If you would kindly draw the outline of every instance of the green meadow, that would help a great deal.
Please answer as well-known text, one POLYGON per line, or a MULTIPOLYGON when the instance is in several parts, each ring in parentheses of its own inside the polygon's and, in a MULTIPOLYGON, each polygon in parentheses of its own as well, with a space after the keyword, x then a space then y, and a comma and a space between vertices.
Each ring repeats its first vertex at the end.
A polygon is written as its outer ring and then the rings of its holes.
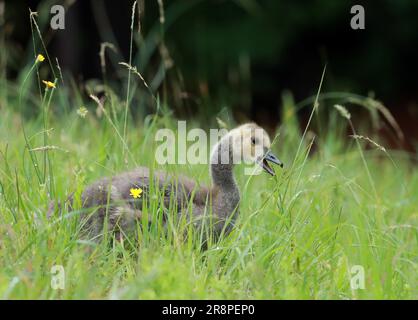
POLYGON ((120 133, 123 129, 123 112, 114 119, 95 116, 95 104, 89 104, 84 118, 73 111, 58 119, 53 111, 60 107, 60 100, 53 95, 47 116, 41 113, 36 119, 26 120, 17 113, 3 110, 0 122, 1 149, 0 188, 0 294, 3 299, 95 299, 99 298, 136 299, 186 298, 191 299, 380 299, 417 298, 417 241, 418 175, 406 154, 376 147, 364 148, 371 143, 362 139, 350 139, 346 134, 347 120, 335 108, 329 108, 331 127, 324 136, 313 136, 308 129, 304 135, 294 118, 294 104, 285 101, 285 120, 278 130, 273 148, 285 164, 284 169, 277 168, 275 178, 264 174, 247 177, 239 166, 235 172, 242 193, 241 214, 232 233, 209 245, 208 250, 201 250, 198 244, 184 240, 175 226, 163 232, 156 226, 144 231, 139 238, 93 244, 77 239, 77 213, 65 212, 50 219, 45 218, 49 199, 64 199, 70 193, 82 190, 90 181, 141 165, 166 170, 173 174, 185 174, 204 184, 210 184, 209 169, 204 165, 157 165, 153 152, 158 145, 153 139, 158 128, 176 128, 176 121, 169 115, 153 115, 148 123, 128 121, 125 140, 120 133), (51 289, 51 268, 61 264, 65 270, 65 290, 51 289), (352 289, 352 277, 358 275, 353 266, 364 267, 364 289, 352 289), (313 142, 317 151, 311 152, 313 142))
MULTIPOLYGON (((282 122, 272 135, 272 150, 284 163, 284 168, 275 168, 276 175, 245 175, 242 166, 235 167, 235 175, 241 191, 241 212, 231 233, 209 243, 204 250, 185 223, 171 224, 164 229, 158 221, 141 228, 136 238, 108 239, 97 243, 79 238, 79 207, 72 211, 64 210, 48 219, 46 214, 50 200, 63 200, 72 192, 80 194, 88 184, 103 176, 109 176, 140 166, 167 171, 174 175, 186 175, 205 185, 211 184, 208 165, 161 165, 156 162, 155 151, 159 144, 155 139, 156 131, 165 128, 176 130, 178 120, 161 93, 152 92, 137 70, 126 65, 117 65, 126 77, 123 90, 112 90, 112 84, 103 79, 104 99, 89 95, 76 80, 64 82, 53 57, 48 57, 40 41, 40 35, 34 27, 33 35, 38 46, 16 81, 10 81, 2 74, 0 93, 0 299, 418 299, 418 267, 418 176, 415 154, 390 149, 376 134, 378 125, 385 122, 400 140, 398 128, 385 107, 376 100, 351 93, 322 92, 321 81, 310 84, 317 94, 302 103, 295 102, 289 92, 283 93, 281 105, 282 122), (65 273, 63 288, 54 288, 54 266, 62 266, 65 273), (144 96, 153 101, 150 113, 139 110, 135 102, 144 96), (301 110, 309 116, 305 122, 299 121, 297 115, 301 110), (46 56, 43 62, 36 60, 38 52, 46 56), (364 118, 354 116, 360 110, 364 118), (41 80, 52 81, 49 86, 41 80)), ((186 119, 189 128, 233 128, 240 123, 233 121, 226 107, 208 117, 186 119)), ((146 216, 153 217, 158 214, 157 199, 151 199, 146 216)))

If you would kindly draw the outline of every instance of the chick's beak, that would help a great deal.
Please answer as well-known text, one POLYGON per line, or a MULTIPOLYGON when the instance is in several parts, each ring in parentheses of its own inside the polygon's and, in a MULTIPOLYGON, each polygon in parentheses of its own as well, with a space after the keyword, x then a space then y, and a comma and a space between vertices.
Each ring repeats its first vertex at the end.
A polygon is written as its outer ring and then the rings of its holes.
POLYGON ((278 165, 283 168, 283 164, 271 151, 267 151, 261 163, 263 169, 268 173, 273 176, 276 174, 270 166, 268 162, 271 162, 278 165))

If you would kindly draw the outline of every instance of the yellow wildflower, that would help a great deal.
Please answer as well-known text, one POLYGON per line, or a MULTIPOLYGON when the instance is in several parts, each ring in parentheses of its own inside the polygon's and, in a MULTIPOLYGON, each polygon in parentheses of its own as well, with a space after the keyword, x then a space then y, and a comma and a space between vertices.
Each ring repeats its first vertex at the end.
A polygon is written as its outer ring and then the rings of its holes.
POLYGON ((55 83, 54 83, 50 81, 48 81, 42 80, 42 81, 46 86, 46 88, 56 88, 56 87, 55 83))
POLYGON ((133 198, 137 199, 135 198, 140 198, 143 191, 141 188, 131 188, 130 190, 130 194, 133 198))
POLYGON ((81 118, 85 118, 88 112, 88 110, 83 106, 82 106, 78 109, 77 110, 77 115, 81 117, 81 118))
POLYGON ((42 62, 46 59, 45 58, 42 54, 38 54, 37 59, 36 57, 36 62, 42 62))

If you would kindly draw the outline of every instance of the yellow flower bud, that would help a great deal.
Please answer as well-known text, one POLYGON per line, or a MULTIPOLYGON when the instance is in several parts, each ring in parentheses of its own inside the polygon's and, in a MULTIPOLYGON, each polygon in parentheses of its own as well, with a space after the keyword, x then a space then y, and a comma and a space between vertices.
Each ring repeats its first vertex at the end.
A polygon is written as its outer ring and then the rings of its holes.
POLYGON ((46 59, 45 58, 42 54, 38 54, 37 59, 36 57, 36 62, 42 62, 46 59))
POLYGON ((41 81, 45 84, 46 88, 56 88, 56 87, 55 83, 54 83, 50 81, 47 81, 43 80, 41 81))

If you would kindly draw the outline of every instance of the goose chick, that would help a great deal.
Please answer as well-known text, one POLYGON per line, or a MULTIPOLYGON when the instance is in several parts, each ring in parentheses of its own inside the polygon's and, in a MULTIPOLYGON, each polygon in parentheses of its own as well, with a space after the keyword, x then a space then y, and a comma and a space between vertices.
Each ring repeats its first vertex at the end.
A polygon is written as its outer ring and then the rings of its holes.
MULTIPOLYGON (((233 173, 233 168, 236 163, 258 164, 269 174, 274 175, 273 169, 269 166, 268 162, 284 166, 281 162, 270 150, 270 139, 265 130, 253 123, 248 123, 234 129, 224 136, 220 140, 213 148, 210 159, 210 171, 212 182, 212 187, 199 186, 195 181, 186 177, 174 177, 164 172, 159 171, 151 172, 148 168, 140 167, 132 171, 101 179, 86 187, 81 196, 81 204, 86 212, 82 214, 85 218, 83 230, 93 239, 100 239, 103 232, 128 233, 136 229, 136 222, 141 218, 144 202, 148 205, 153 192, 158 189, 159 199, 159 211, 164 213, 162 219, 166 222, 168 212, 176 212, 179 218, 185 216, 188 221, 199 227, 206 221, 210 221, 210 226, 215 238, 222 233, 230 233, 239 212, 240 192, 233 173), (143 192, 141 197, 136 199, 131 196, 131 189, 139 189, 143 192)), ((75 196, 71 195, 67 200, 68 207, 71 211, 75 196)), ((53 213, 56 207, 51 203, 49 213, 53 213)), ((149 213, 150 221, 156 213, 149 213)))

